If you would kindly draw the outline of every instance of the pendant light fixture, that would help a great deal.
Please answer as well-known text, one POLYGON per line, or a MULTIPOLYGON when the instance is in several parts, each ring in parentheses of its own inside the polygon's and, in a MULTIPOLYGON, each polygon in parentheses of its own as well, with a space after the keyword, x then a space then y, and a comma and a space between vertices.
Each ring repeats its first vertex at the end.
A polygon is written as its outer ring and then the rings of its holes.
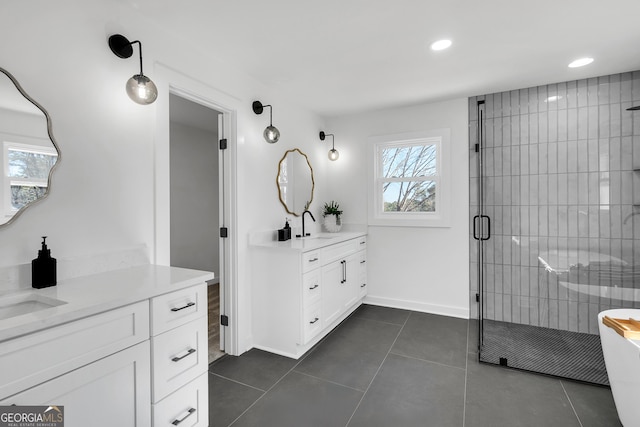
POLYGON ((126 90, 129 97, 135 102, 139 104, 145 105, 153 103, 156 99, 158 93, 157 88, 153 82, 148 77, 143 74, 142 59, 142 47, 141 42, 137 40, 132 42, 122 35, 115 34, 109 37, 108 44, 113 53, 120 58, 130 58, 133 54, 133 50, 132 45, 138 43, 139 49, 140 73, 135 75, 128 80, 126 86, 126 90))
POLYGON ((278 142, 280 136, 280 132, 272 123, 272 105, 264 105, 259 101, 253 101, 252 108, 255 114, 259 115, 263 113, 264 107, 269 107, 270 111, 270 125, 264 129, 263 135, 266 141, 267 142, 272 144, 278 142))
POLYGON ((332 148, 329 150, 328 155, 329 160, 334 161, 338 159, 339 157, 339 153, 335 148, 335 144, 334 135, 332 134, 327 134, 323 131, 320 131, 319 135, 320 139, 320 140, 324 141, 327 136, 331 136, 332 138, 332 148))

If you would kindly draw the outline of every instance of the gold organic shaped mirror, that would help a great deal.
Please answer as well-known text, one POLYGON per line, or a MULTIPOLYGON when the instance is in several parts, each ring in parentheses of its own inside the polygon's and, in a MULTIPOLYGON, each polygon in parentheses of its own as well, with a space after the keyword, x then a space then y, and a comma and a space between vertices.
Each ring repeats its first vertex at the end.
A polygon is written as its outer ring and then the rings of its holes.
POLYGON ((50 179, 53 168, 59 160, 59 151, 52 134, 50 117, 44 108, 29 96, 10 73, 0 67, 0 156, 3 179, 0 183, 0 226, 8 224, 18 217, 29 205, 45 197, 49 193, 50 179))
POLYGON ((298 148, 286 151, 279 163, 276 183, 278 187, 279 197, 280 201, 288 213, 299 217, 305 209, 312 203, 315 184, 312 167, 307 156, 302 152, 298 148))

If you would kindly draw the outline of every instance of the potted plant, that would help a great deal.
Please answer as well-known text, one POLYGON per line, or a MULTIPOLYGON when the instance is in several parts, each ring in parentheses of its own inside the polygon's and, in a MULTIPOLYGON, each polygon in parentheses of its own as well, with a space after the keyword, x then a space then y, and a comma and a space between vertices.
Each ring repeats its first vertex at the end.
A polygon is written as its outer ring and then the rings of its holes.
POLYGON ((331 203, 325 203, 323 213, 323 222, 325 229, 329 232, 339 232, 342 226, 340 215, 344 212, 339 209, 339 204, 334 201, 329 202, 331 203))

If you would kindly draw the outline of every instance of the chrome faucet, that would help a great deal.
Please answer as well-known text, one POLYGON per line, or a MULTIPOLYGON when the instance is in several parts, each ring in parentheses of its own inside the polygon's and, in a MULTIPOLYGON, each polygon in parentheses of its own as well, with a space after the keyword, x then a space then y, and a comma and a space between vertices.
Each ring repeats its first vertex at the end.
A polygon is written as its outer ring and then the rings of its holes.
POLYGON ((315 223, 315 219, 314 217, 310 211, 305 209, 305 210, 302 214, 302 236, 300 237, 310 236, 310 233, 305 233, 305 214, 309 213, 308 214, 312 217, 311 218, 315 223))

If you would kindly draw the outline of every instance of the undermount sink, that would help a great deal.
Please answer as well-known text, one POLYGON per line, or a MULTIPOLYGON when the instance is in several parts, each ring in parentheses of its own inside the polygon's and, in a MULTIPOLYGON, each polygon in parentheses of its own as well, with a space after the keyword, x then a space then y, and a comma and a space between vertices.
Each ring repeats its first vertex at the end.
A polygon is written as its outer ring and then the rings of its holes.
POLYGON ((10 295, 5 297, 0 297, 0 320, 6 319, 43 310, 65 304, 67 302, 37 294, 32 292, 27 292, 14 295, 10 295))

